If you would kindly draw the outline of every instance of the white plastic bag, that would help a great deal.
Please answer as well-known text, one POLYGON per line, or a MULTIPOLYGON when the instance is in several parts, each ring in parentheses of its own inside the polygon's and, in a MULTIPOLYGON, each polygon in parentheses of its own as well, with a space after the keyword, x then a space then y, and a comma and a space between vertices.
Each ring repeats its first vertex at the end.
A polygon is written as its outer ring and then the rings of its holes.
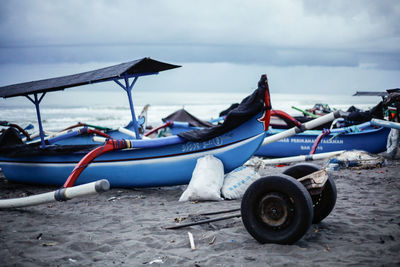
POLYGON ((251 183, 260 178, 260 175, 256 172, 254 168, 249 166, 241 166, 226 175, 224 181, 221 191, 222 195, 225 199, 240 199, 244 193, 251 183))
POLYGON ((213 200, 217 201, 222 200, 221 195, 221 189, 224 179, 224 169, 223 164, 220 160, 215 157, 211 155, 208 155, 198 159, 189 184, 187 188, 180 197, 179 201, 184 201, 209 200, 213 200))

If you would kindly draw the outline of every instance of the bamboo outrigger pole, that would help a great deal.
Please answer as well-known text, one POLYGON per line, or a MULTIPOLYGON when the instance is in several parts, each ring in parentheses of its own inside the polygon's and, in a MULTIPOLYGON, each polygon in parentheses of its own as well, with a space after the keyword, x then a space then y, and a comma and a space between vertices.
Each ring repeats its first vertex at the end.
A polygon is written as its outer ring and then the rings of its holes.
POLYGON ((342 112, 340 111, 337 111, 333 112, 315 119, 302 124, 301 125, 300 127, 296 126, 292 128, 277 134, 275 134, 265 138, 262 144, 263 145, 269 144, 277 141, 297 134, 314 128, 318 126, 326 123, 332 121, 337 118, 342 117, 342 112))
POLYGON ((263 163, 267 165, 278 164, 282 164, 295 162, 304 161, 310 161, 323 159, 338 155, 344 152, 346 150, 339 150, 341 151, 336 151, 323 153, 307 155, 302 155, 289 157, 281 158, 268 159, 262 160, 263 163))
POLYGON ((397 129, 400 130, 400 123, 396 122, 388 121, 377 119, 372 119, 371 121, 371 125, 384 127, 389 128, 397 129))

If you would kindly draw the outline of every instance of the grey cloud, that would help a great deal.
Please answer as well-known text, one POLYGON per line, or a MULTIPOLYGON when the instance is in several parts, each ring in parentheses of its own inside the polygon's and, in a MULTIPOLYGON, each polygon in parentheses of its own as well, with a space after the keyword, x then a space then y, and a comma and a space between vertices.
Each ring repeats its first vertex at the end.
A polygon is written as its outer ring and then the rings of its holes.
POLYGON ((181 0, 161 1, 129 1, 125 0, 109 1, 49 1, 3 0, 0 9, 0 63, 59 62, 125 61, 146 56, 177 62, 228 62, 246 64, 269 64, 277 66, 368 66, 374 68, 399 69, 400 48, 398 44, 400 40, 399 28, 400 6, 397 1, 384 0, 380 1, 318 1, 306 0, 302 2, 292 1, 257 1, 245 2, 237 0, 227 1, 185 1, 181 0))
POLYGON ((147 56, 163 60, 174 62, 207 62, 211 63, 220 62, 229 62, 239 64, 262 64, 280 66, 364 66, 368 65, 371 68, 394 69, 400 69, 400 54, 382 51, 371 53, 364 53, 356 50, 326 49, 300 49, 262 46, 218 45, 181 45, 177 44, 171 45, 155 45, 151 44, 129 45, 96 45, 58 46, 45 46, 10 48, 3 48, 0 57, 0 62, 19 63, 46 63, 68 62, 72 63, 76 62, 80 63, 91 62, 122 62, 147 56))
POLYGON ((331 16, 345 19, 348 24, 355 23, 362 20, 367 21, 374 25, 380 25, 381 34, 383 32, 387 34, 400 34, 400 28, 397 26, 400 22, 400 1, 394 0, 354 0, 350 1, 346 0, 327 0, 323 1, 313 0, 303 0, 304 11, 305 15, 310 15, 322 18, 322 17, 331 16))

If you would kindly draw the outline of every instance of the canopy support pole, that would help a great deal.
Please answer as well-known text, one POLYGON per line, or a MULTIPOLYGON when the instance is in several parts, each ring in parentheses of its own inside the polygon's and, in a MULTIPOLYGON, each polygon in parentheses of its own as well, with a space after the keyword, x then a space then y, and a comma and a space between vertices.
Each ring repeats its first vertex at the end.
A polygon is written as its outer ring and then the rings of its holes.
POLYGON ((35 105, 38 122, 40 139, 41 139, 41 147, 45 149, 44 133, 43 129, 42 124, 41 118, 39 105, 46 93, 47 92, 43 92, 39 99, 37 93, 34 93, 34 99, 33 99, 28 95, 25 96, 35 105))
POLYGON ((127 76, 124 77, 125 83, 125 85, 121 84, 117 79, 113 80, 124 89, 127 93, 130 107, 132 119, 132 121, 136 137, 136 139, 140 139, 138 124, 136 118, 134 110, 134 108, 132 100, 132 92, 131 94, 132 89, 136 82, 138 78, 138 76, 134 77, 134 79, 130 85, 129 82, 129 77, 127 76))

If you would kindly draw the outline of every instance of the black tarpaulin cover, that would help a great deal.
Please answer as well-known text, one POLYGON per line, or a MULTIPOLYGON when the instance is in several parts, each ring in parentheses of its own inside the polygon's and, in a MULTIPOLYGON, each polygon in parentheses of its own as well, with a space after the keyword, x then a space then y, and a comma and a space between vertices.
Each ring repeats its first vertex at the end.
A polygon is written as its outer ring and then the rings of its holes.
POLYGON ((186 132, 179 133, 178 135, 183 138, 189 141, 198 142, 209 140, 213 138, 221 135, 237 127, 259 113, 267 109, 271 109, 271 107, 267 107, 264 105, 265 99, 265 94, 269 94, 268 88, 264 86, 259 86, 251 95, 242 100, 238 107, 230 111, 225 119, 223 124, 212 127, 199 130, 194 130, 186 132))
POLYGON ((60 77, 34 81, 11 85, 0 87, 0 97, 10 97, 21 96, 38 93, 61 90, 68 88, 99 82, 107 81, 125 76, 155 73, 162 71, 180 67, 180 66, 157 61, 147 57, 140 59, 100 69, 77 74, 60 77))

